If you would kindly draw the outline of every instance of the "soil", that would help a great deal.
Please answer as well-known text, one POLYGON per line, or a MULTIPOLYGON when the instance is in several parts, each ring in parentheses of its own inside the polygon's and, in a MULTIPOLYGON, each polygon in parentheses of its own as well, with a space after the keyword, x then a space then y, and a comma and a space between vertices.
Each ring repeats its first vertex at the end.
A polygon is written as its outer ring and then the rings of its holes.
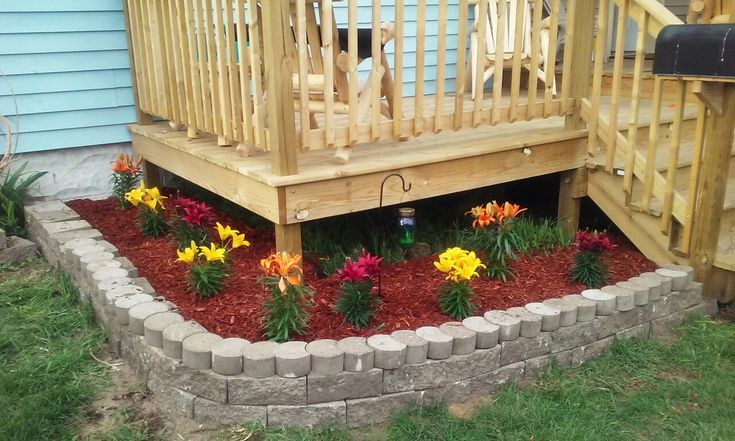
MULTIPOLYGON (((226 337, 240 337, 252 341, 264 340, 261 329, 261 306, 265 292, 257 280, 262 274, 258 261, 274 251, 273 229, 254 229, 218 212, 216 219, 244 233, 253 246, 234 250, 231 259, 228 278, 224 290, 216 296, 201 300, 189 290, 187 282, 187 265, 176 262, 176 245, 166 238, 152 239, 143 237, 135 225, 136 209, 119 209, 114 200, 95 200, 74 200, 67 204, 95 228, 138 268, 140 275, 147 278, 156 291, 176 306, 184 317, 198 322, 210 331, 226 337)), ((435 294, 445 277, 432 266, 436 255, 399 262, 382 264, 382 301, 370 327, 358 330, 343 321, 342 316, 333 310, 340 284, 337 276, 320 278, 314 265, 304 261, 304 279, 314 290, 314 299, 310 314, 308 333, 297 339, 307 341, 323 338, 338 339, 349 336, 368 336, 378 333, 389 333, 399 329, 415 329, 422 326, 436 325, 452 320, 440 312, 435 294)), ((471 284, 478 297, 475 302, 478 307, 477 312, 518 306, 585 290, 583 285, 570 282, 567 276, 575 251, 571 248, 544 255, 522 256, 511 264, 515 275, 505 283, 495 280, 475 279, 471 284)), ((615 237, 616 249, 605 256, 609 266, 609 282, 623 281, 657 267, 623 237, 615 237)))

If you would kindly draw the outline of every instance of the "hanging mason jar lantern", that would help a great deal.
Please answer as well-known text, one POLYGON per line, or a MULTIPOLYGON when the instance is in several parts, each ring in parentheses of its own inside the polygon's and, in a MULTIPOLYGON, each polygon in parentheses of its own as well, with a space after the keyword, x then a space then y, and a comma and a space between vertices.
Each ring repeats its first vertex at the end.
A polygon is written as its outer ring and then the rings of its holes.
POLYGON ((405 250, 413 247, 415 240, 416 221, 415 218, 415 209, 407 207, 403 207, 398 210, 399 214, 398 225, 398 245, 405 250))

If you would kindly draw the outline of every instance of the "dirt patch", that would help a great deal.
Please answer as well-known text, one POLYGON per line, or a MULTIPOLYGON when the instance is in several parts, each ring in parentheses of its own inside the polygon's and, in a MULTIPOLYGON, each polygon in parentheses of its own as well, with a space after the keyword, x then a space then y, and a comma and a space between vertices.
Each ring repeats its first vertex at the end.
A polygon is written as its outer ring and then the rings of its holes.
MULTIPOLYGON (((221 213, 216 213, 215 218, 241 231, 251 243, 252 247, 233 250, 229 277, 222 293, 202 301, 189 291, 187 284, 187 266, 176 262, 175 246, 168 238, 152 239, 142 237, 135 225, 136 209, 120 210, 114 200, 78 200, 69 202, 70 206, 95 228, 139 269, 140 274, 148 279, 157 292, 175 305, 187 319, 196 320, 210 331, 226 337, 240 337, 253 341, 263 340, 260 312, 265 289, 256 281, 262 274, 258 261, 274 251, 273 229, 253 229, 221 213)), ((321 338, 338 339, 354 335, 364 336, 444 323, 452 320, 439 310, 436 294, 445 276, 434 268, 435 255, 383 265, 381 302, 371 327, 358 330, 343 321, 343 316, 334 311, 340 284, 337 276, 319 278, 314 264, 304 262, 305 282, 313 287, 315 294, 310 314, 308 333, 298 339, 306 342, 321 338)), ((583 291, 585 286, 568 281, 568 276, 575 250, 561 249, 546 255, 522 256, 511 264, 515 275, 505 283, 497 280, 475 279, 471 284, 478 297, 475 302, 479 311, 507 308, 583 291)), ((606 256, 610 271, 610 282, 621 281, 655 269, 656 265, 647 259, 623 238, 615 238, 619 246, 606 256)))

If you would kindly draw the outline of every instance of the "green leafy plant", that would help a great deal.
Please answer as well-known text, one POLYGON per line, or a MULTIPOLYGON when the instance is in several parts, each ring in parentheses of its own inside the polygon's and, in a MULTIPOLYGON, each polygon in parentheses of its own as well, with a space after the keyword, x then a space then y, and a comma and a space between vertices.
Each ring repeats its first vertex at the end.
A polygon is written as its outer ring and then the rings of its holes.
POLYGON ((30 186, 47 173, 45 172, 26 172, 27 163, 24 163, 14 170, 6 170, 2 184, 0 187, 0 229, 3 229, 8 235, 15 236, 24 236, 26 232, 23 210, 23 200, 30 186))
POLYGON ((608 271, 607 266, 603 259, 602 253, 611 250, 616 247, 604 232, 600 233, 596 231, 591 231, 586 230, 575 233, 575 244, 579 249, 574 258, 574 263, 570 273, 570 280, 584 284, 589 288, 598 288, 602 286, 606 283, 608 271))
POLYGON ((525 254, 534 253, 547 254, 561 248, 568 248, 572 241, 566 235, 557 221, 546 219, 539 221, 524 217, 519 217, 514 222, 513 229, 517 238, 518 251, 525 254))
POLYGON ((121 208, 125 208, 130 206, 130 202, 126 200, 126 194, 132 190, 136 185, 142 174, 140 166, 142 161, 142 157, 135 162, 130 155, 120 153, 117 159, 111 163, 111 168, 112 174, 110 178, 110 183, 112 187, 112 194, 117 200, 121 208))
POLYGON ((198 294, 199 299, 214 296, 223 289, 227 275, 227 255, 234 249, 244 246, 250 246, 249 242, 245 240, 244 234, 239 234, 239 230, 234 230, 229 226, 223 226, 217 221, 216 226, 221 242, 220 247, 213 242, 206 246, 198 246, 194 240, 190 241, 190 245, 182 250, 177 250, 177 262, 182 262, 190 265, 189 274, 189 287, 198 294))
POLYGON ((163 214, 165 209, 164 200, 168 198, 161 195, 157 187, 147 188, 142 180, 139 187, 133 189, 125 194, 125 199, 139 209, 138 218, 138 223, 141 233, 147 237, 157 238, 161 236, 166 232, 168 225, 163 214))
POLYGON ((468 213, 474 217, 472 224, 475 234, 473 242, 474 248, 484 250, 487 258, 487 265, 486 276, 506 281, 508 276, 513 273, 508 264, 508 260, 516 257, 514 251, 520 248, 518 236, 515 230, 515 218, 526 209, 521 209, 519 205, 506 202, 501 205, 495 201, 472 208, 468 213))
POLYGON ((259 280, 267 290, 267 296, 263 305, 263 328, 265 336, 276 342, 284 342, 289 340, 293 334, 303 334, 306 330, 309 313, 307 309, 311 306, 312 290, 302 283, 303 272, 300 267, 301 255, 291 255, 285 252, 272 254, 267 258, 261 260, 260 265, 266 275, 259 280))
POLYGON ((447 281, 441 286, 438 294, 440 310, 445 314, 455 319, 461 320, 469 316, 477 308, 473 301, 477 297, 468 282, 474 277, 479 277, 477 270, 485 267, 475 253, 456 247, 447 249, 444 253, 439 255, 439 260, 434 263, 435 267, 440 271, 446 274, 447 281))
POLYGON ((382 259, 365 252, 355 261, 347 257, 344 267, 337 272, 342 281, 342 285, 339 292, 339 296, 334 309, 344 315, 346 321, 358 329, 368 326, 375 312, 375 308, 379 302, 373 291, 374 286, 373 281, 380 273, 380 263, 382 259))

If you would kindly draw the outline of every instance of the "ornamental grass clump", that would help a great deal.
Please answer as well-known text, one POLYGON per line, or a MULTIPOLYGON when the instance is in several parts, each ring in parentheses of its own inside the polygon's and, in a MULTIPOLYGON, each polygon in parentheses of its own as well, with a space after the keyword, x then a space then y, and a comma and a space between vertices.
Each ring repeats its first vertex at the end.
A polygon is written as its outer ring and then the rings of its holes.
POLYGON ((611 250, 617 246, 612 242, 605 232, 601 232, 585 230, 579 231, 575 234, 575 246, 579 249, 574 258, 574 263, 570 273, 570 280, 581 283, 590 288, 599 288, 605 285, 608 275, 608 269, 606 264, 603 259, 603 252, 611 250))
POLYGON ((212 213, 214 210, 203 202, 181 196, 171 199, 174 206, 173 213, 168 223, 170 228, 170 234, 176 239, 179 248, 185 247, 192 241, 199 243, 204 243, 208 241, 208 236, 207 231, 214 221, 212 213))
POLYGON ((110 183, 112 187, 112 194, 118 202, 121 208, 125 208, 129 207, 131 203, 126 198, 126 194, 133 190, 138 182, 142 173, 141 168, 142 156, 136 161, 133 160, 132 156, 121 153, 115 161, 111 162, 111 168, 112 174, 110 178, 110 183))
POLYGON ((364 252, 354 261, 348 257, 343 268, 337 271, 338 275, 342 282, 335 308, 336 311, 344 315, 345 320, 358 329, 365 327, 369 324, 379 300, 374 291, 374 279, 380 275, 380 264, 382 259, 364 252))
POLYGON ((468 282, 474 277, 479 277, 477 270, 486 267, 476 255, 474 251, 471 252, 457 247, 447 249, 444 253, 439 255, 439 260, 433 264, 440 271, 447 274, 445 283, 441 286, 438 294, 440 310, 445 314, 455 319, 461 320, 469 316, 477 308, 473 301, 477 297, 468 282))
POLYGON ((486 253, 488 266, 486 272, 487 277, 499 279, 505 281, 512 271, 508 265, 508 259, 516 258, 514 251, 520 247, 518 236, 514 228, 515 218, 527 209, 506 201, 503 205, 493 201, 486 204, 475 207, 466 213, 474 218, 472 225, 475 234, 471 241, 475 248, 480 248, 486 253))
POLYGON ((301 267, 301 255, 283 252, 271 254, 268 258, 260 260, 260 266, 266 275, 259 280, 267 290, 267 296, 264 302, 263 330, 266 337, 277 342, 284 342, 289 340, 293 334, 304 334, 306 330, 308 317, 308 309, 311 304, 312 290, 303 284, 303 273, 301 267))
POLYGON ((233 249, 251 245, 238 230, 234 230, 229 226, 223 227, 218 221, 216 226, 220 239, 220 245, 211 242, 208 246, 198 245, 195 241, 191 240, 189 246, 177 251, 178 259, 175 261, 189 264, 189 288, 198 294, 199 299, 214 296, 222 290, 227 276, 227 257, 233 249))
POLYGON ((167 224, 163 212, 165 210, 164 201, 167 198, 161 195, 157 187, 150 188, 146 188, 144 181, 140 181, 140 186, 131 190, 125 194, 125 199, 139 209, 138 220, 138 225, 142 234, 147 237, 157 238, 161 236, 166 232, 167 224))

